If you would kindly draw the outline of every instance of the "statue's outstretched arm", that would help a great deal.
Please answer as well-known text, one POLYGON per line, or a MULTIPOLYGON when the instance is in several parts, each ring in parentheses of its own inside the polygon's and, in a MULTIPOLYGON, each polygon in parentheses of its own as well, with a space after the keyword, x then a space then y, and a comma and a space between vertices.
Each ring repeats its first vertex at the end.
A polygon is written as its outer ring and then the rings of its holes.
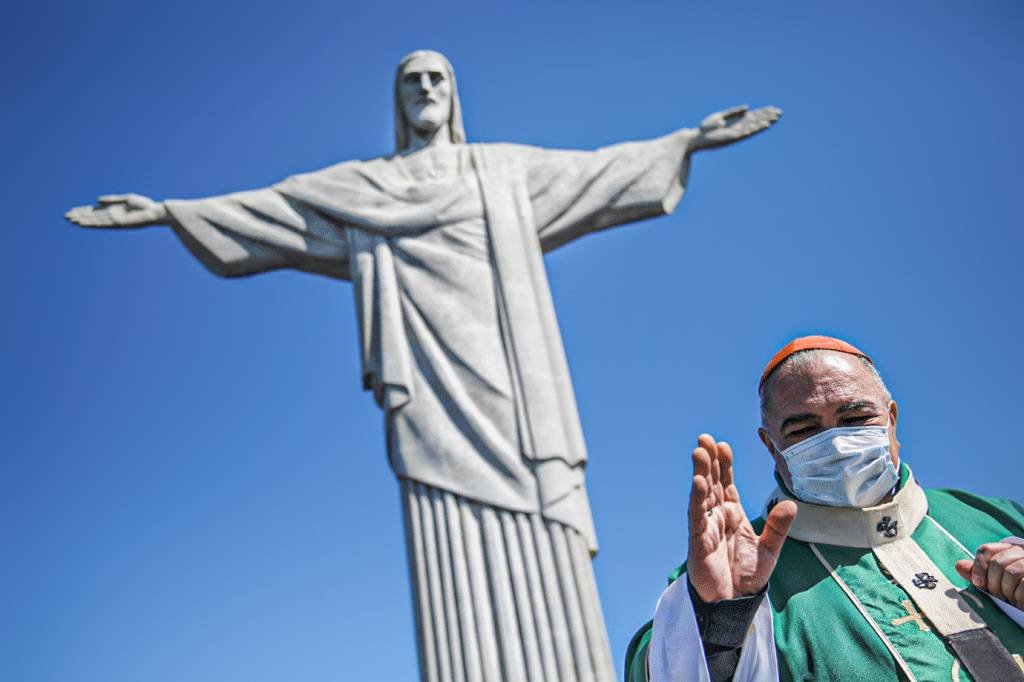
POLYGON ((714 113, 705 118, 690 143, 689 152, 711 149, 732 144, 771 127, 782 115, 781 109, 770 106, 752 110, 745 104, 714 113))
POLYGON ((348 280, 348 244, 345 227, 328 220, 317 211, 287 197, 272 188, 267 188, 190 201, 168 200, 161 203, 137 194, 100 196, 97 205, 74 208, 65 214, 69 221, 86 228, 130 229, 154 225, 168 225, 192 254, 215 275, 227 277, 243 276, 283 268, 300 270, 348 280))
POLYGON ((158 225, 167 225, 170 221, 165 205, 142 195, 131 194, 105 195, 98 198, 96 206, 82 206, 71 209, 64 215, 68 220, 82 227, 118 229, 130 229, 158 225))
POLYGON ((533 208, 533 216, 543 250, 549 251, 588 233, 673 212, 685 191, 693 152, 729 145, 771 127, 781 117, 781 110, 772 106, 753 110, 741 105, 708 116, 698 128, 684 128, 656 139, 616 144, 593 151, 548 150, 530 147, 518 148, 527 168, 528 189, 533 208))

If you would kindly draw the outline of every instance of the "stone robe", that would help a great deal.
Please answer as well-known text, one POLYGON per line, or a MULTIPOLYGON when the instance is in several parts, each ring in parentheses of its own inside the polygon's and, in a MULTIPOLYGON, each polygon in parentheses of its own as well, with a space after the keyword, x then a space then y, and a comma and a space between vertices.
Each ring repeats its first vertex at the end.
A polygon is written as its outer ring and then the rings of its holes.
POLYGON ((315 172, 293 176, 269 188, 192 201, 166 201, 174 230, 191 252, 215 274, 232 277, 286 267, 353 281, 361 339, 363 382, 386 414, 388 455, 396 476, 513 512, 536 513, 575 529, 594 553, 596 541, 583 482, 586 451, 541 254, 589 232, 670 212, 682 197, 688 172, 687 130, 654 140, 615 145, 592 152, 549 150, 510 144, 477 144, 422 150, 412 155, 346 162, 315 172), (456 157, 455 171, 433 179, 421 172, 440 154, 456 157))

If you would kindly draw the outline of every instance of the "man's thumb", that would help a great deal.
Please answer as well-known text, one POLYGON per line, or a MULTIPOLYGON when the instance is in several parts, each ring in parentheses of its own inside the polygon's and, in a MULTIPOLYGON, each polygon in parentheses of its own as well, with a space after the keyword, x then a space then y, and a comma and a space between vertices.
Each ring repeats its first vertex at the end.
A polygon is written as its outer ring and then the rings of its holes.
POLYGON ((969 559, 963 559, 957 561, 954 566, 958 574, 963 578, 969 581, 972 579, 972 571, 973 561, 969 559))
POLYGON ((759 544, 767 551, 774 556, 778 556, 791 526, 797 515, 797 506, 793 501, 785 500, 775 505, 769 513, 766 520, 765 526, 759 539, 759 544))

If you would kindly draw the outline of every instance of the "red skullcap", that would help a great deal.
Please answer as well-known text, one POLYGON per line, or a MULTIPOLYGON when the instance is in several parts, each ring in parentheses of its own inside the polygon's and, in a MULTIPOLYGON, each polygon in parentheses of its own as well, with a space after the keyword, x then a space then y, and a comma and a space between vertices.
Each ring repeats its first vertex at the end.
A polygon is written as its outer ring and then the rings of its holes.
POLYGON ((759 384, 759 390, 774 370, 789 357, 798 352, 806 350, 832 350, 856 355, 863 358, 873 365, 872 360, 864 353, 849 343, 833 337, 816 335, 798 338, 788 343, 774 355, 762 374, 759 384))

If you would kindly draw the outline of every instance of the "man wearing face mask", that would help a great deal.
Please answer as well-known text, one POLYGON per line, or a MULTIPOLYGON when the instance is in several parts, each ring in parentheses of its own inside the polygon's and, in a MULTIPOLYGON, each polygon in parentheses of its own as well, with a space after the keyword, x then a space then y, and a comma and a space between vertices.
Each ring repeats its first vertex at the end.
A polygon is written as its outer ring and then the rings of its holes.
POLYGON ((689 504, 689 550, 687 562, 674 571, 651 621, 638 632, 627 651, 626 681, 707 680, 1024 680, 1024 506, 953 490, 922 489, 901 457, 896 431, 898 409, 871 360, 854 346, 834 338, 813 335, 790 342, 771 359, 760 380, 762 424, 758 434, 775 461, 777 488, 753 523, 746 518, 733 479, 730 445, 701 434, 693 454, 694 475, 689 504))

